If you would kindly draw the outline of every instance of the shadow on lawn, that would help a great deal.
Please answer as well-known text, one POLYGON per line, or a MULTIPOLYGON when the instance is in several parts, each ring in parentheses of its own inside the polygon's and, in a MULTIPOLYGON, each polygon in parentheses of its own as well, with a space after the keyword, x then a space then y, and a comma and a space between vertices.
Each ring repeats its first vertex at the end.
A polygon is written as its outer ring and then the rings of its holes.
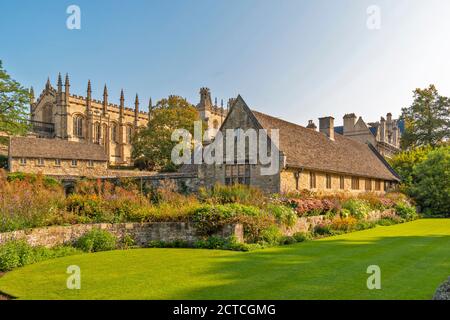
POLYGON ((404 236, 372 238, 367 240, 346 240, 333 238, 245 253, 239 253, 232 257, 220 257, 212 260, 210 270, 200 276, 206 280, 210 279, 215 285, 179 292, 172 298, 205 299, 431 299, 435 290, 450 274, 450 236, 442 235, 428 236, 404 236), (382 290, 367 290, 367 267, 371 265, 378 265, 381 269, 382 290))

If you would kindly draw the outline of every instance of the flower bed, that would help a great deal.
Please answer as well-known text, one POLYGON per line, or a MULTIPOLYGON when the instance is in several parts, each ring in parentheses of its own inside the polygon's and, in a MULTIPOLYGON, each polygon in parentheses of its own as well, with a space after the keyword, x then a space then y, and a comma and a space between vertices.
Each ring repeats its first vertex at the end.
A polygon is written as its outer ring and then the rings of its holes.
POLYGON ((372 227, 376 223, 387 225, 416 218, 415 209, 403 194, 388 194, 384 196, 369 193, 356 196, 344 193, 333 195, 322 195, 304 191, 297 194, 266 196, 257 189, 238 185, 233 187, 217 186, 210 190, 200 190, 198 195, 177 193, 174 185, 166 184, 158 189, 141 190, 139 183, 131 179, 121 181, 117 184, 95 180, 81 180, 76 186, 74 193, 66 197, 62 188, 57 181, 41 176, 18 174, 7 176, 3 173, 0 177, 0 232, 50 226, 104 223, 116 224, 121 223, 177 222, 192 223, 200 236, 206 241, 225 225, 238 224, 243 226, 245 242, 252 244, 269 245, 294 242, 284 237, 293 237, 296 233, 310 232, 312 237, 329 235, 372 227))

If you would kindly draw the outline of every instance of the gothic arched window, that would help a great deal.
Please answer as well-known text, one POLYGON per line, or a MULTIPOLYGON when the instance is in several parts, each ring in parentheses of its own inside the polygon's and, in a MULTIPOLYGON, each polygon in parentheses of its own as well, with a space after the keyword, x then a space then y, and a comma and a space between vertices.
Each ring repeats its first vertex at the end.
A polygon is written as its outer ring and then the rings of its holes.
POLYGON ((94 126, 94 142, 98 144, 100 143, 101 135, 101 128, 99 123, 95 123, 94 126))
POLYGON ((42 116, 42 122, 50 123, 54 122, 52 120, 53 116, 52 107, 51 105, 46 105, 43 107, 42 116))
POLYGON ((131 126, 127 126, 127 143, 130 144, 131 144, 132 140, 132 138, 133 130, 131 126))
POLYGON ((213 129, 217 130, 218 128, 219 130, 219 123, 217 119, 216 118, 213 122, 213 129))
POLYGON ((117 143, 118 141, 118 128, 117 124, 113 123, 111 126, 111 140, 113 143, 117 143))
POLYGON ((73 132, 74 136, 79 138, 83 138, 83 117, 81 116, 75 116, 73 119, 73 132))
POLYGON ((108 129, 106 124, 103 124, 102 129, 103 145, 107 145, 108 129))

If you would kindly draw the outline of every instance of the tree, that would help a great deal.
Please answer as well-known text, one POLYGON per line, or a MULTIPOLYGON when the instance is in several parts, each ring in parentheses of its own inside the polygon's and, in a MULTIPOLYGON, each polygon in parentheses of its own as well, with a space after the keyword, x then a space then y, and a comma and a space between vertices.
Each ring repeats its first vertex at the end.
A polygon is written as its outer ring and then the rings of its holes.
MULTIPOLYGON (((27 89, 21 86, 17 81, 13 80, 3 68, 2 66, 2 62, 0 59, 0 133, 8 135, 20 135, 25 134, 28 130, 28 125, 26 121, 28 116, 28 108, 30 101, 30 95, 27 89)), ((0 144, 5 144, 6 140, 4 136, 3 139, 0 139, 0 144)))
POLYGON ((194 122, 199 120, 199 114, 195 107, 182 97, 176 96, 170 96, 166 99, 163 99, 158 102, 154 109, 151 110, 151 116, 147 127, 139 131, 133 138, 133 152, 132 156, 137 168, 150 170, 159 169, 165 171, 172 171, 177 168, 171 161, 171 152, 177 142, 171 141, 172 132, 176 129, 187 129, 193 136, 194 122))
POLYGON ((445 146, 432 151, 427 155, 426 159, 415 166, 414 171, 414 175, 416 180, 412 187, 412 194, 424 212, 427 212, 431 214, 443 214, 450 215, 450 146, 445 146))
POLYGON ((450 139, 450 99, 439 95, 435 85, 431 85, 425 89, 418 88, 414 92, 414 101, 410 108, 402 108, 402 114, 401 118, 405 123, 405 130, 401 139, 402 149, 409 149, 413 147, 429 145, 437 147, 441 142, 450 139))
POLYGON ((400 176, 402 180, 401 186, 400 187, 403 192, 410 194, 413 183, 415 182, 414 171, 415 166, 425 160, 429 152, 434 149, 430 146, 426 146, 422 147, 418 147, 395 154, 392 158, 388 160, 390 164, 394 169, 400 176))

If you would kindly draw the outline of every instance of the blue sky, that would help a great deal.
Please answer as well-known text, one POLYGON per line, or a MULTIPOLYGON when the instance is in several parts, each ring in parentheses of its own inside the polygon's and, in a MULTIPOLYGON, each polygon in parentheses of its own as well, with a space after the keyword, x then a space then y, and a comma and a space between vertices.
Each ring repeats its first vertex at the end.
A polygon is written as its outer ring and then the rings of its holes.
POLYGON ((391 111, 397 117, 402 108, 412 103, 412 89, 434 83, 442 94, 450 96, 450 18, 450 0, 335 0, 230 0, 102 1, 30 1, 17 0, 0 2, 0 57, 5 67, 14 78, 38 92, 43 88, 48 75, 54 85, 58 72, 70 74, 72 93, 84 95, 88 78, 92 82, 94 98, 101 99, 103 85, 107 83, 111 102, 117 103, 121 87, 125 89, 126 103, 131 107, 136 91, 145 105, 151 95, 154 101, 171 94, 178 94, 197 104, 199 99, 198 92, 201 86, 211 87, 213 97, 226 100, 240 93, 252 108, 304 125, 309 120, 332 114, 340 124, 345 113, 354 112, 370 122, 391 111), (81 8, 81 30, 66 29, 67 8, 72 3, 81 8), (366 25, 368 6, 376 4, 381 10, 381 30, 369 30, 366 25))

